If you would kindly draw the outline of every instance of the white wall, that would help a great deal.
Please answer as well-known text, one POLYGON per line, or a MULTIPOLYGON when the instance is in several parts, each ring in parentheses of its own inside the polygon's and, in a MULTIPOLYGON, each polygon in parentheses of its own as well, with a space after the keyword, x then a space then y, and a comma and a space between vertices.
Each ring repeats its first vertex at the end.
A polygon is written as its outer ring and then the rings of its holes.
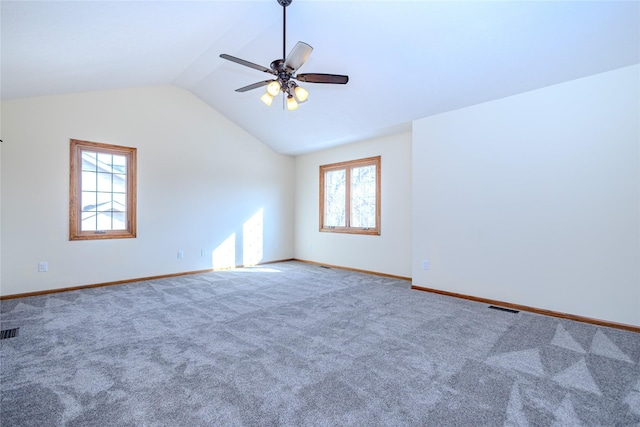
MULTIPOLYGON (((2 224, 2 191, 1 193, 2 185, 2 152, 3 142, 0 141, 0 225, 2 224)), ((0 292, 1 290, 2 265, 2 227, 0 226, 0 292)), ((0 125, 1 123, 1 107, 0 109, 0 125)), ((1 125, 0 127, 0 135, 1 133, 1 125)), ((0 139, 1 141, 1 134, 0 139)))
POLYGON ((413 231, 412 276, 415 285, 433 288, 633 325, 640 325, 640 92, 639 81, 640 69, 638 65, 419 120, 413 124, 413 231), (423 259, 430 260, 430 270, 424 271, 421 264, 423 259))
POLYGON ((396 135, 352 144, 296 157, 295 163, 296 183, 295 232, 295 258, 327 264, 407 277, 411 274, 411 141, 411 133, 403 133, 396 135), (381 155, 381 236, 358 235, 319 232, 319 165, 359 159, 381 155))
POLYGON ((293 224, 294 158, 277 154, 189 93, 173 87, 152 87, 13 100, 2 103, 2 250, 1 294, 5 295, 206 269, 226 263, 244 264, 246 260, 261 262, 293 258, 293 224), (69 142, 71 138, 138 148, 138 238, 92 241, 68 241, 69 142), (37 261, 48 261, 49 272, 37 273, 37 261), (177 259, 177 250, 184 250, 184 260, 177 259), (212 254, 226 240, 225 246, 212 254))

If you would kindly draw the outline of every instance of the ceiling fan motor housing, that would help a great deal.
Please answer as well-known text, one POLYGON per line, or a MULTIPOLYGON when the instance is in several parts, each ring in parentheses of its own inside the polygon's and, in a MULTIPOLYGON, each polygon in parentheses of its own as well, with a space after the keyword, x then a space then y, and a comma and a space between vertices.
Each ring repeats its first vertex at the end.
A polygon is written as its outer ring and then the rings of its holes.
POLYGON ((270 66, 272 70, 276 72, 278 74, 287 72, 285 64, 285 61, 282 59, 278 59, 271 62, 270 66))
POLYGON ((275 73, 278 82, 280 83, 282 90, 286 92, 288 87, 288 83, 292 76, 291 72, 285 64, 285 60, 279 59, 273 61, 270 65, 271 68, 275 73))

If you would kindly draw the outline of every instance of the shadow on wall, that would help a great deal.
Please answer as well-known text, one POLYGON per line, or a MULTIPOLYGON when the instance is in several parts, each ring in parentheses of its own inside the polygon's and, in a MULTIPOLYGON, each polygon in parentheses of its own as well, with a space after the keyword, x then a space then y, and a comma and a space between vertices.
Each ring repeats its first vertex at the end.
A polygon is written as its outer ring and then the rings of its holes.
POLYGON ((263 208, 261 208, 243 224, 241 234, 239 237, 236 232, 231 233, 224 241, 213 250, 212 255, 212 268, 216 270, 234 268, 239 265, 250 266, 259 264, 264 259, 264 237, 263 208))

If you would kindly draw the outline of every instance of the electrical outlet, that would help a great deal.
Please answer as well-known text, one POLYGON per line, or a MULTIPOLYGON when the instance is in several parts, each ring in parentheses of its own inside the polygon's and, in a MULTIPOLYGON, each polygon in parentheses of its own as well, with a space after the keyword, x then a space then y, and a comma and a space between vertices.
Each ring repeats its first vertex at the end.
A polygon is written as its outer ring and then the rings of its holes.
POLYGON ((278 249, 279 247, 279 243, 277 242, 275 242, 274 247, 274 249, 278 249))
POLYGON ((201 257, 205 257, 206 255, 206 251, 207 253, 206 249, 201 249, 201 257))
POLYGON ((44 261, 42 261, 38 263, 38 272, 47 272, 48 270, 48 262, 44 261))
POLYGON ((183 259, 184 257, 184 252, 181 250, 179 250, 177 254, 178 259, 183 259))
POLYGON ((422 265, 423 270, 428 270, 429 268, 429 261, 427 260, 423 260, 422 265))

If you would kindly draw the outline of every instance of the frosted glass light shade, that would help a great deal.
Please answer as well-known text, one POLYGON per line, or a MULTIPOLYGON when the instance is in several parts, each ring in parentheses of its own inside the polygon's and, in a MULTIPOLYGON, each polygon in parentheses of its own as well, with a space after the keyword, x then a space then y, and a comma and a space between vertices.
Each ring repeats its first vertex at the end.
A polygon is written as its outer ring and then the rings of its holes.
POLYGON ((296 97, 299 103, 300 102, 305 102, 308 98, 309 94, 307 90, 299 86, 297 86, 294 91, 296 97))
POLYGON ((274 80, 267 85, 267 93, 274 97, 280 92, 281 88, 281 86, 279 82, 274 80))
POLYGON ((298 104, 292 95, 289 95, 287 98, 287 109, 290 110, 294 110, 298 108, 298 104))
POLYGON ((266 93, 261 96, 260 100, 266 104, 268 106, 270 106, 271 105, 273 100, 273 96, 268 93, 266 93))

